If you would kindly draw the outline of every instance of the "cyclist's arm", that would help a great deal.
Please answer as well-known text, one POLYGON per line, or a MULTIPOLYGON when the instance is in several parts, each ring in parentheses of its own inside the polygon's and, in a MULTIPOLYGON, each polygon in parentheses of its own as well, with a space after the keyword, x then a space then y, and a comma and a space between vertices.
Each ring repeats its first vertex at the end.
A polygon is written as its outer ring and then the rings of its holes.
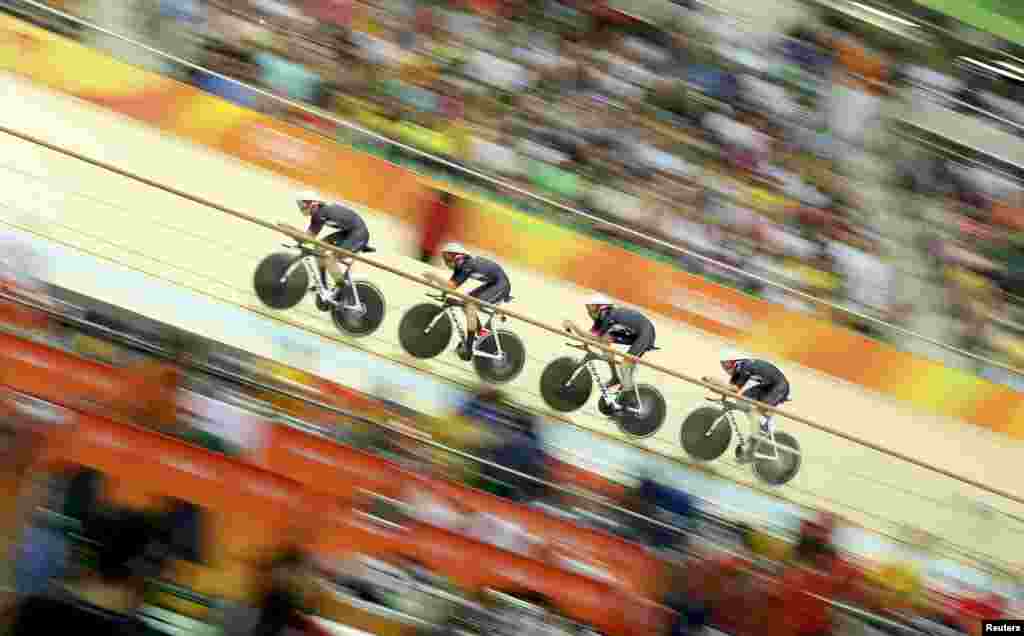
POLYGON ((312 214, 310 218, 310 223, 307 232, 312 238, 316 238, 322 230, 326 222, 325 219, 317 214, 312 214))
POLYGON ((612 331, 616 324, 605 318, 595 319, 590 329, 589 337, 607 343, 613 343, 612 331))
POLYGON ((458 285, 453 285, 451 281, 440 276, 439 276, 433 272, 428 272, 424 274, 424 278, 430 282, 442 287, 447 287, 451 289, 456 289, 458 285))
POLYGON ((730 384, 736 391, 740 391, 747 384, 751 377, 749 372, 742 370, 737 370, 730 378, 730 384))
POLYGON ((580 337, 595 340, 607 345, 612 343, 611 337, 606 332, 602 325, 597 321, 589 331, 585 331, 571 321, 567 320, 563 322, 563 327, 580 337))
POLYGON ((591 337, 591 334, 579 328, 576 324, 569 320, 565 320, 563 323, 563 327, 568 331, 580 337, 586 338, 591 337))
POLYGON ((456 289, 466 282, 470 277, 473 272, 468 266, 462 266, 455 270, 452 275, 451 279, 446 282, 452 289, 456 289))

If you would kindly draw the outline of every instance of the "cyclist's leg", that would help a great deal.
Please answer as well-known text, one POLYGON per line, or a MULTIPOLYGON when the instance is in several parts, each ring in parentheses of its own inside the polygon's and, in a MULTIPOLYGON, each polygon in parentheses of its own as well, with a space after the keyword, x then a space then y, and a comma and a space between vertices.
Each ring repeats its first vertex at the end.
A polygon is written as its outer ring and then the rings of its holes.
MULTIPOLYGON (((619 375, 619 366, 615 359, 615 355, 609 352, 601 351, 594 351, 595 358, 605 362, 609 367, 611 374, 611 378, 606 387, 610 389, 618 386, 621 388, 622 381, 619 375)), ((618 343, 606 343, 609 347, 615 349, 614 345, 618 343)))
MULTIPOLYGON (((759 400, 765 404, 772 407, 777 407, 786 401, 789 395, 789 385, 785 382, 781 382, 771 386, 759 400)), ((773 414, 764 415, 761 425, 761 431, 764 435, 771 436, 773 431, 772 424, 773 414)))
MULTIPOLYGON (((474 298, 492 305, 499 305, 508 300, 511 290, 510 282, 506 280, 500 280, 485 284, 473 290, 469 295, 474 298)), ((481 330, 483 326, 479 319, 478 310, 475 304, 470 303, 465 306, 465 310, 467 322, 467 351, 470 351, 476 336, 481 330)))
MULTIPOLYGON (((339 262, 339 258, 334 252, 328 251, 319 258, 321 267, 325 269, 330 275, 336 286, 340 287, 344 277, 344 272, 339 262)), ((324 242, 336 247, 343 249, 350 249, 346 246, 350 237, 350 232, 346 231, 339 231, 331 234, 324 238, 324 242)))
MULTIPOLYGON (((467 335, 467 342, 471 344, 473 339, 480 327, 477 307, 475 303, 471 302, 466 302, 463 307, 464 314, 466 319, 467 335)), ((468 295, 472 298, 488 302, 492 302, 494 283, 486 283, 471 291, 468 295)))
MULTIPOLYGON (((358 227, 346 231, 343 236, 340 236, 338 242, 334 244, 338 247, 349 252, 359 254, 369 243, 369 231, 364 227, 358 227)), ((351 258, 341 258, 341 261, 347 265, 351 262, 351 258)), ((336 234, 342 234, 341 232, 336 234)))
MULTIPOLYGON (((475 338, 481 327, 477 306, 472 302, 466 302, 463 307, 464 314, 466 319, 466 337, 465 346, 467 352, 471 352, 475 338)), ((499 282, 490 282, 477 287, 468 294, 472 298, 493 304, 503 298, 502 293, 504 289, 499 282)))
MULTIPOLYGON (((365 248, 369 241, 369 235, 365 228, 356 228, 351 230, 337 232, 328 236, 325 240, 334 246, 352 253, 359 253, 365 248)), ((341 266, 351 267, 352 258, 345 257, 337 257, 331 253, 331 262, 327 268, 335 282, 335 295, 339 294, 345 286, 345 269, 341 266)))
POLYGON ((619 366, 613 354, 607 353, 602 353, 602 358, 609 366, 611 373, 611 378, 608 385, 609 388, 618 386, 621 391, 622 381, 619 371, 619 366))
MULTIPOLYGON (((764 402, 764 399, 770 392, 772 386, 763 384, 755 384, 742 392, 742 396, 756 402, 764 402)), ((751 440, 742 440, 736 449, 736 454, 737 460, 741 463, 748 463, 754 458, 754 451, 757 445, 751 440)), ((762 419, 757 412, 752 410, 745 410, 744 414, 750 426, 752 431, 759 431, 765 433, 762 419)))
MULTIPOLYGON (((779 383, 775 384, 760 384, 751 387, 743 393, 744 397, 774 407, 779 405, 787 399, 789 391, 788 383, 779 383)), ((772 421, 772 415, 763 416, 758 413, 752 411, 745 413, 752 430, 756 430, 764 437, 772 438, 773 434, 772 421)), ((737 448, 738 454, 745 451, 744 458, 748 460, 753 456, 753 449, 757 446, 751 442, 745 449, 737 448)))
MULTIPOLYGON (((622 389, 622 395, 628 399, 635 398, 634 392, 635 384, 634 380, 636 371, 636 363, 631 360, 624 360, 620 366, 620 373, 622 389)), ((639 333, 627 351, 628 354, 635 357, 641 357, 654 346, 654 341, 655 335, 652 329, 639 333)))

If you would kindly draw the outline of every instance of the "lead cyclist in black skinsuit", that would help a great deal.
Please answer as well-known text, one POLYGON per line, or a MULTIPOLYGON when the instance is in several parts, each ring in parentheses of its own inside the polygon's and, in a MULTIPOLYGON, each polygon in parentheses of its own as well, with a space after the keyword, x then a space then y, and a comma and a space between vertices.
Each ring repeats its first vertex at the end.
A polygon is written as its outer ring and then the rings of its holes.
MULTIPOLYGON (((346 206, 336 203, 326 203, 320 195, 310 191, 306 191, 296 195, 296 202, 302 214, 311 218, 306 234, 315 239, 326 226, 336 230, 325 237, 324 241, 336 247, 355 253, 362 251, 369 243, 370 236, 365 222, 358 213, 346 206)), ((334 287, 323 300, 337 305, 339 292, 344 288, 343 281, 344 273, 334 252, 327 252, 318 258, 322 276, 324 271, 329 272, 335 283, 334 287)), ((328 281, 324 279, 325 288, 328 281)))
MULTIPOLYGON (((589 333, 585 332, 568 320, 562 324, 565 329, 579 336, 597 338, 609 343, 629 345, 628 354, 639 358, 654 348, 656 336, 654 325, 648 318, 639 312, 628 308, 615 306, 614 301, 602 294, 588 299, 586 306, 589 315, 594 321, 589 333)), ((635 405, 636 396, 634 390, 635 362, 625 359, 620 365, 615 362, 614 356, 608 355, 604 357, 612 369, 612 379, 609 386, 622 385, 617 406, 619 409, 635 405)))

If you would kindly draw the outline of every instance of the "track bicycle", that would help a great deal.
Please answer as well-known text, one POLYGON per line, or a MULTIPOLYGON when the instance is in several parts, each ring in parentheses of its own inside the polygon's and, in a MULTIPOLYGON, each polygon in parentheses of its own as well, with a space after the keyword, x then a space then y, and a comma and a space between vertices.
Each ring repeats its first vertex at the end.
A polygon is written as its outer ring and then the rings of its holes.
POLYGON ((767 435, 759 431, 754 421, 749 417, 749 433, 746 438, 736 420, 736 412, 749 413, 754 407, 725 395, 705 398, 715 406, 700 406, 685 417, 680 430, 680 442, 687 454, 698 461, 714 461, 726 453, 734 434, 739 442, 737 450, 743 449, 747 452, 745 444, 755 443, 751 464, 753 473, 762 481, 772 486, 781 486, 795 478, 801 468, 802 458, 799 444, 793 436, 781 431, 772 431, 767 435))
MULTIPOLYGON (((460 309, 466 302, 444 292, 426 295, 435 302, 420 303, 410 308, 401 319, 399 327, 399 340, 404 350, 415 358, 428 359, 437 357, 450 345, 453 333, 457 333, 457 352, 464 361, 472 360, 474 368, 481 379, 494 384, 503 384, 514 380, 523 370, 526 359, 525 345, 519 336, 508 330, 495 327, 495 321, 504 323, 508 318, 491 308, 478 304, 478 312, 487 319, 483 321, 483 329, 474 339, 469 352, 465 351, 466 331, 460 309)), ((511 295, 502 300, 507 303, 512 300, 511 295)))
POLYGON ((650 384, 636 383, 633 389, 632 404, 620 405, 619 401, 623 396, 621 390, 613 390, 598 372, 596 362, 601 361, 607 362, 603 355, 594 351, 587 344, 567 343, 569 347, 583 351, 584 355, 581 359, 568 356, 557 358, 546 366, 540 379, 540 388, 543 399, 554 410, 565 413, 577 410, 589 401, 596 383, 599 390, 598 410, 605 416, 615 421, 621 432, 635 438, 651 437, 661 428, 667 413, 666 401, 660 391, 650 384))
MULTIPOLYGON (((300 303, 308 292, 313 292, 316 306, 319 311, 330 312, 335 327, 344 334, 356 337, 368 336, 376 331, 383 321, 386 310, 386 302, 383 293, 371 282, 364 280, 354 280, 351 275, 352 261, 346 262, 341 291, 336 295, 329 284, 327 271, 319 265, 318 259, 323 253, 321 248, 302 242, 282 245, 287 249, 297 250, 298 254, 280 252, 269 255, 262 260, 255 271, 254 280, 255 290, 262 303, 273 309, 282 310, 289 309, 300 303)), ((369 253, 376 251, 367 245, 360 252, 369 253)))

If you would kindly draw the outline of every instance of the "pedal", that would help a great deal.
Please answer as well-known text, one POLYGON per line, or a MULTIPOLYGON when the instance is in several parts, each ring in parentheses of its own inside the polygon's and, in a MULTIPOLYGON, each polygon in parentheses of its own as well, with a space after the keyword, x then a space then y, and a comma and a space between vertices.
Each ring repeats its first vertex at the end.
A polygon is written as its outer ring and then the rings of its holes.
POLYGON ((326 306, 335 307, 339 305, 339 302, 332 297, 333 295, 329 293, 322 293, 318 295, 318 300, 326 306))
POLYGON ((748 445, 745 444, 736 446, 736 462, 742 465, 751 463, 754 460, 756 453, 749 450, 748 445))
POLYGON ((769 438, 765 440, 769 442, 770 453, 760 452, 761 443, 757 445, 757 451, 755 454, 758 459, 776 460, 779 459, 777 447, 772 439, 769 438))
MULTIPOLYGON (((756 452, 755 455, 758 459, 774 460, 778 460, 778 449, 775 443, 774 434, 770 427, 763 425, 760 428, 760 435, 765 441, 769 442, 771 453, 756 452)), ((759 451, 760 444, 756 445, 759 451)))
POLYGON ((479 346, 485 339, 491 335, 490 330, 482 329, 478 331, 473 340, 472 347, 472 351, 474 356, 480 351, 479 346))

